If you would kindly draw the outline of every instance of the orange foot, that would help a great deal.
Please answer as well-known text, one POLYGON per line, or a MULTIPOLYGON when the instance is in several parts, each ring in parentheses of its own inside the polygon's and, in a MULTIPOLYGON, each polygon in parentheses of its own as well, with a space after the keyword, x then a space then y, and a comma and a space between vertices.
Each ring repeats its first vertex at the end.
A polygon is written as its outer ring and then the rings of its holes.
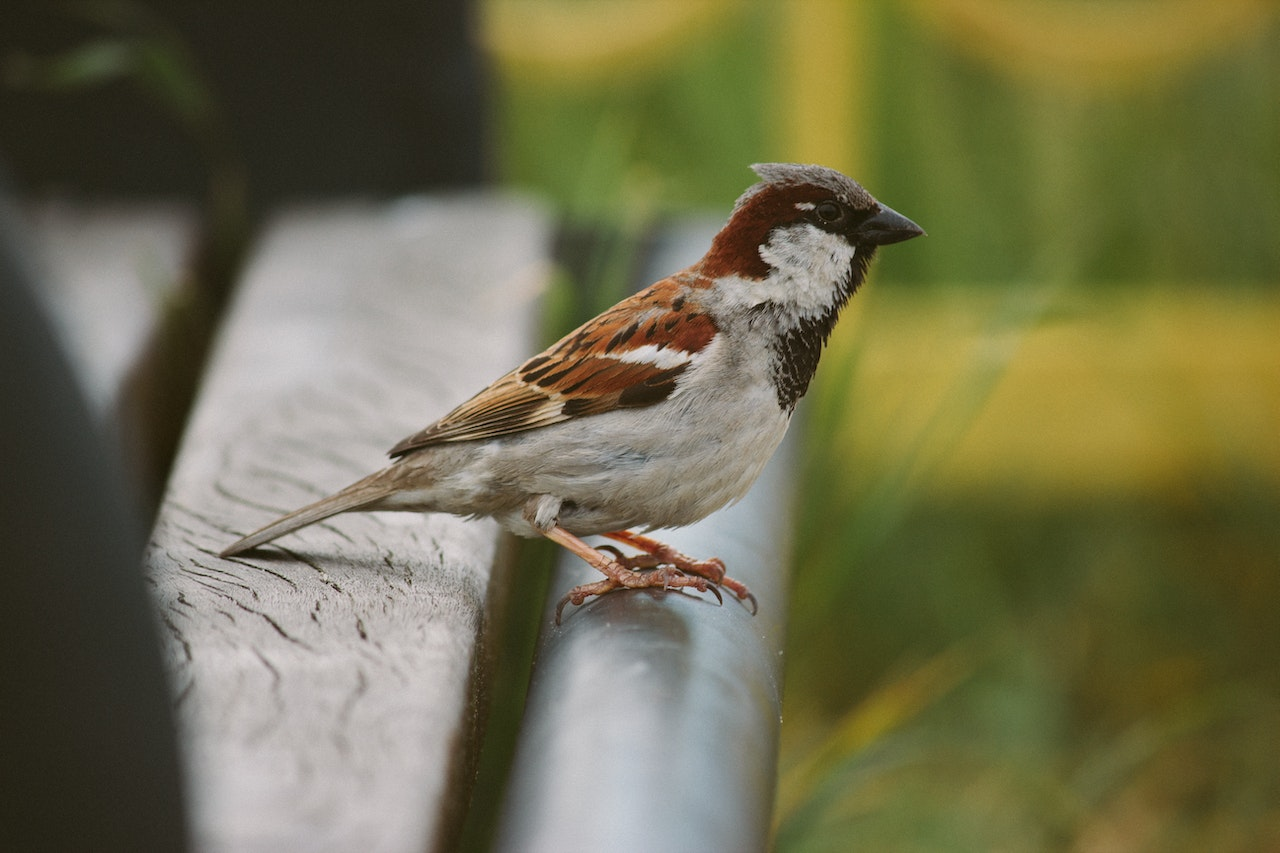
POLYGON ((696 560, 655 539, 628 531, 617 531, 602 534, 606 537, 643 551, 647 556, 619 557, 618 561, 627 568, 643 568, 646 563, 652 561, 657 565, 671 565, 683 572, 706 578, 712 583, 730 590, 739 600, 750 601, 752 615, 758 612, 758 604, 755 597, 744 584, 727 576, 724 562, 716 556, 707 560, 696 560))
POLYGON ((588 597, 605 594, 620 588, 693 588, 699 591, 709 591, 722 601, 718 587, 728 588, 739 600, 750 601, 752 615, 758 611, 756 598, 743 583, 726 576, 724 562, 718 558, 695 560, 656 540, 630 531, 607 532, 604 536, 643 551, 642 555, 626 556, 610 545, 604 548, 615 556, 609 557, 558 526, 546 532, 546 536, 579 556, 607 577, 603 580, 574 587, 561 599, 556 609, 556 623, 559 624, 563 607, 568 603, 580 606, 588 597))

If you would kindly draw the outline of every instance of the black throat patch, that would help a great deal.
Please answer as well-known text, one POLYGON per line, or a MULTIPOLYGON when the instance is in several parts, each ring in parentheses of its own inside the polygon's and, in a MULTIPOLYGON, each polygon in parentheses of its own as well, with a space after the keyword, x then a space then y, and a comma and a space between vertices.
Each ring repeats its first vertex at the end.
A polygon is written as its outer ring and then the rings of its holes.
POLYGON ((861 251, 855 256, 846 285, 840 286, 840 295, 832 306, 821 315, 802 319, 798 324, 782 330, 771 344, 770 372, 779 406, 789 414, 793 412, 800 398, 805 394, 816 371, 822 351, 839 317, 840 312, 862 283, 873 252, 861 251))

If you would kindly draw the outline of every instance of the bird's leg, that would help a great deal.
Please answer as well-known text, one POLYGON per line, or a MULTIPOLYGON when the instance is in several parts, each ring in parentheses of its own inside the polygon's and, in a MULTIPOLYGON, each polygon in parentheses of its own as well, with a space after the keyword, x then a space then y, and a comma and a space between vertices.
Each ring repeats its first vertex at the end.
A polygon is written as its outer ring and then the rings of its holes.
POLYGON ((758 608, 756 598, 743 583, 727 576, 725 564, 720 558, 714 557, 707 560, 696 560, 657 540, 628 530, 602 533, 606 537, 643 551, 647 557, 622 557, 618 560, 624 567, 632 569, 652 564, 654 558, 661 564, 670 565, 684 572, 705 578, 714 584, 727 588, 740 600, 750 601, 751 613, 756 613, 758 608))
POLYGON ((557 605, 555 622, 559 625, 562 609, 568 602, 579 606, 590 596, 602 595, 620 588, 657 588, 666 589, 690 587, 703 592, 709 591, 720 597, 715 584, 702 575, 689 575, 673 565, 658 565, 637 570, 627 566, 599 551, 557 524, 542 532, 544 536, 569 550, 606 576, 604 580, 577 586, 570 590, 557 605))

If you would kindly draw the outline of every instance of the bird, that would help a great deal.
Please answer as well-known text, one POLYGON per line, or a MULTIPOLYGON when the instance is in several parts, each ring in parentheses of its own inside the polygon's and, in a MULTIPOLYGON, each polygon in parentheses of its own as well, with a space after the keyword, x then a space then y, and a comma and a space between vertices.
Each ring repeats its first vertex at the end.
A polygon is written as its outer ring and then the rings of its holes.
POLYGON ((390 450, 390 464, 329 496, 281 517, 223 549, 218 556, 229 559, 341 512, 406 511, 492 518, 518 537, 546 537, 586 561, 604 577, 569 589, 555 608, 556 625, 566 605, 620 590, 643 588, 709 591, 722 601, 721 587, 757 613, 757 601, 746 585, 728 576, 720 558, 694 559, 645 534, 655 529, 688 526, 744 496, 780 443, 841 311, 863 283, 877 248, 925 234, 916 223, 879 202, 857 182, 834 169, 812 164, 762 163, 751 167, 759 179, 737 198, 728 219, 701 260, 618 302, 390 450), (629 556, 612 544, 593 548, 583 537, 596 534, 640 552, 629 556))

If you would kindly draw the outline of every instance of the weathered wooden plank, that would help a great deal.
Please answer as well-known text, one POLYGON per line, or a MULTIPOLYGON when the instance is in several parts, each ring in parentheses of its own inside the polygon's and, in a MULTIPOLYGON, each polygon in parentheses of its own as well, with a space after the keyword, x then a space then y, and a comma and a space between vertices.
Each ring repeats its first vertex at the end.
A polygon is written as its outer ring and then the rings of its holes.
MULTIPOLYGON (((733 576, 745 582, 760 599, 756 617, 728 596, 722 608, 707 596, 645 591, 614 593, 566 611, 560 628, 552 624, 551 613, 560 592, 594 578, 595 573, 574 557, 561 560, 553 577, 549 602, 502 816, 497 849, 507 851, 747 851, 768 849, 781 710, 782 647, 786 608, 786 570, 789 551, 791 455, 788 439, 744 501, 687 528, 653 534, 690 555, 723 557, 733 576)), ((702 254, 720 222, 697 228, 683 227, 650 264, 651 279, 682 267, 702 254)))
POLYGON ((544 276, 547 228, 536 210, 493 197, 470 197, 296 212, 278 219, 257 251, 228 317, 180 452, 150 548, 149 567, 164 625, 188 756, 196 847, 206 851, 329 850, 395 851, 445 848, 456 831, 474 748, 484 635, 493 617, 498 532, 493 524, 439 516, 355 513, 306 529, 257 554, 222 561, 213 555, 234 538, 279 514, 334 490, 385 463, 386 449, 476 391, 530 352, 531 305, 544 276))

